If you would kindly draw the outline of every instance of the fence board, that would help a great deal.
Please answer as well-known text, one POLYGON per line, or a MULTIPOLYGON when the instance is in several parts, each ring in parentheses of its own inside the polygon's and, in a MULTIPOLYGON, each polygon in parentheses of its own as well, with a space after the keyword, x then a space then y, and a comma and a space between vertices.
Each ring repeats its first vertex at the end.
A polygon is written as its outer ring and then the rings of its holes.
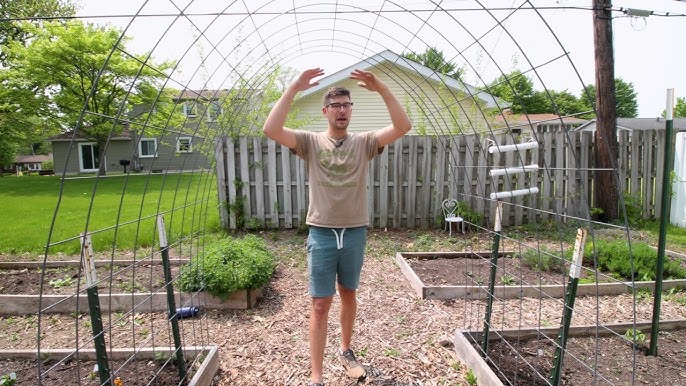
POLYGON ((380 197, 379 202, 379 212, 378 216, 379 220, 379 226, 382 228, 388 228, 388 217, 389 209, 388 211, 389 195, 389 160, 390 146, 387 146, 387 150, 385 151, 377 157, 379 162, 379 193, 380 197))
POLYGON ((280 202, 283 205, 276 205, 275 211, 277 214, 277 218, 276 222, 277 226, 281 227, 280 221, 278 216, 280 211, 283 210, 284 224, 285 228, 292 228, 293 224, 293 199, 292 190, 291 167, 291 161, 290 159, 292 155, 290 151, 285 147, 281 147, 282 178, 282 184, 283 196, 280 202))
POLYGON ((255 213, 251 216, 258 219, 261 226, 265 225, 266 218, 264 192, 264 175, 263 171, 266 165, 263 159, 262 142, 261 138, 255 137, 253 140, 253 163, 255 164, 253 181, 244 183, 249 186, 254 186, 255 198, 255 213))
POLYGON ((421 186, 418 205, 419 205, 419 221, 421 229, 427 229, 433 216, 431 209, 431 183, 433 175, 432 165, 436 164, 432 158, 433 141, 433 137, 429 136, 424 137, 418 137, 421 141, 422 157, 422 173, 420 177, 421 182, 421 186))
POLYGON ((248 137, 241 137, 239 140, 239 164, 238 162, 240 173, 241 189, 240 194, 243 199, 243 218, 247 220, 251 218, 251 210, 250 177, 250 164, 248 160, 249 156, 248 147, 248 137))
MULTIPOLYGON (((593 132, 538 134, 540 149, 499 154, 489 154, 486 148, 487 141, 480 135, 424 137, 405 136, 387 147, 370 165, 367 194, 370 211, 370 224, 375 227, 436 227, 435 219, 440 215, 441 201, 449 196, 466 202, 472 210, 484 216, 482 225, 492 224, 495 203, 488 197, 493 192, 539 186, 540 194, 506 199, 503 226, 550 220, 552 214, 571 215, 585 218, 593 204, 593 132), (537 163, 540 168, 537 172, 490 178, 488 172, 491 168, 522 166, 537 163)), ((219 199, 233 206, 237 199, 244 199, 245 220, 258 219, 263 226, 296 227, 304 221, 308 200, 308 179, 305 162, 274 142, 263 138, 251 137, 232 141, 229 137, 216 149, 219 199), (242 180, 242 189, 237 188, 236 180, 242 180)), ((619 157, 617 171, 622 190, 640 194, 643 200, 643 217, 653 217, 660 204, 661 184, 655 182, 662 172, 664 152, 664 130, 629 133, 623 130, 618 133, 619 157)), ((223 211, 222 224, 233 229, 238 226, 234 210, 223 211)), ((497 135, 496 144, 513 144, 512 136, 497 135)))

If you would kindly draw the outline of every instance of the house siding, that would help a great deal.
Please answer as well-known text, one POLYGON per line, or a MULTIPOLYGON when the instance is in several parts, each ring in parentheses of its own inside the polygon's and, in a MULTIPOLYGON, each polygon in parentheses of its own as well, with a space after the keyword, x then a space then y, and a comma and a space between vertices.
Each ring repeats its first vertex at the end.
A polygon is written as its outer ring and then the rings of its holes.
MULTIPOLYGON (((413 128, 409 133, 444 134, 471 131, 484 126, 485 118, 473 98, 460 92, 448 90, 444 84, 423 78, 415 73, 411 73, 387 63, 370 68, 389 88, 407 111, 413 123, 413 128), (454 106, 450 114, 447 106, 454 106), (448 121, 445 116, 451 117, 448 121)), ((357 80, 346 79, 336 85, 351 89, 351 98, 354 104, 352 116, 348 131, 359 132, 381 129, 390 123, 390 118, 380 95, 357 86, 357 80)), ((328 127, 321 111, 323 103, 322 99, 325 89, 320 93, 314 93, 295 101, 293 107, 299 119, 315 118, 314 122, 304 126, 300 129, 315 131, 324 131, 328 127)))
MULTIPOLYGON (((137 139, 118 140, 112 140, 108 145, 105 159, 107 172, 124 172, 124 167, 120 165, 119 160, 128 160, 132 161, 126 170, 147 172, 184 171, 206 169, 211 166, 211 160, 206 155, 211 155, 213 149, 206 150, 202 139, 191 135, 179 135, 183 137, 192 137, 193 151, 189 153, 176 153, 176 143, 177 135, 167 135, 157 138, 157 156, 152 158, 137 158, 138 150, 137 139), (136 169, 137 163, 142 168, 136 169)), ((90 143, 94 141, 81 139, 74 141, 52 141, 53 149, 54 170, 56 174, 72 174, 82 173, 80 168, 78 147, 80 143, 90 143)), ((154 138, 145 135, 144 138, 154 138)))

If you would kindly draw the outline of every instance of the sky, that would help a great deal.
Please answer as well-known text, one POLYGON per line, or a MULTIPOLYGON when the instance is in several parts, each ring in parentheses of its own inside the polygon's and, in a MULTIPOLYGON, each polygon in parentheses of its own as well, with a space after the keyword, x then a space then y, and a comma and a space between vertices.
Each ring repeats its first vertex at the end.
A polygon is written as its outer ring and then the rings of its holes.
MULTIPOLYGON (((591 0, 512 0, 424 0, 368 1, 252 0, 248 6, 245 1, 157 0, 80 0, 81 7, 77 14, 96 24, 107 24, 123 29, 131 39, 126 46, 134 53, 151 52, 155 60, 175 60, 179 64, 172 77, 177 85, 192 88, 224 88, 237 73, 246 74, 261 66, 285 65, 299 71, 313 67, 322 67, 329 75, 388 48, 399 54, 410 51, 423 52, 429 45, 440 49, 446 57, 465 69, 465 81, 478 87, 513 69, 523 70, 533 79, 537 89, 567 90, 578 97, 584 85, 594 83, 594 60, 591 0), (182 8, 187 16, 178 17, 182 8), (375 13, 366 10, 384 11, 375 13)), ((614 0, 612 8, 654 11, 653 15, 646 17, 631 17, 620 11, 613 12, 615 75, 633 84, 638 95, 639 117, 658 117, 665 108, 667 88, 674 88, 677 97, 686 97, 686 51, 677 39, 686 35, 686 16, 659 16, 668 13, 686 15, 686 1, 670 0, 614 0)))

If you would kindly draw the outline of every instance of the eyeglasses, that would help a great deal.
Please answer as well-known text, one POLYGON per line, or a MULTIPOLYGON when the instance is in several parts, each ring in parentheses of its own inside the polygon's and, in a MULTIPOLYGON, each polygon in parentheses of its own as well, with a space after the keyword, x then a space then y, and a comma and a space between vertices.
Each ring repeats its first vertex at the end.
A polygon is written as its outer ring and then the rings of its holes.
POLYGON ((351 102, 346 102, 344 103, 331 103, 326 105, 325 107, 330 108, 335 110, 346 109, 351 109, 353 105, 353 103, 351 102))

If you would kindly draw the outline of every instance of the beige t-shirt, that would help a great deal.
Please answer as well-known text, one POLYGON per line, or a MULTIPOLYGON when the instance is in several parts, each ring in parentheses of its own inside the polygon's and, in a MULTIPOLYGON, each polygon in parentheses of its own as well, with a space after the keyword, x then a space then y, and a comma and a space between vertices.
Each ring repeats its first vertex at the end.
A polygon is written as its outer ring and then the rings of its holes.
POLYGON ((352 227, 369 225, 366 191, 369 161, 384 150, 378 146, 374 132, 349 133, 345 139, 336 141, 330 138, 323 132, 296 131, 297 144, 294 153, 306 161, 309 178, 309 205, 306 223, 313 226, 330 227, 352 227))

